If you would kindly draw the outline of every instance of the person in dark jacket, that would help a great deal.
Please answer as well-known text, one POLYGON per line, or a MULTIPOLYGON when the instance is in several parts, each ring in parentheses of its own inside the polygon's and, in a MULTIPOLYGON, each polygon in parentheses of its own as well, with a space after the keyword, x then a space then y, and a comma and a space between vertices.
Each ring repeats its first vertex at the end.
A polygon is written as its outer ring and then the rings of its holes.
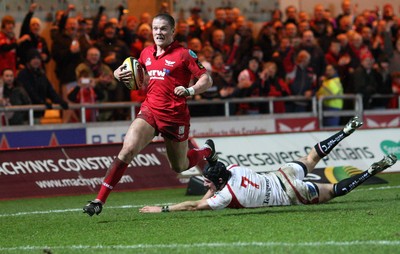
MULTIPOLYGON (((23 86, 17 82, 16 82, 13 71, 12 69, 5 69, 1 72, 0 89, 0 105, 6 106, 27 105, 31 104, 30 98, 23 86)), ((27 119, 27 111, 17 111, 15 112, 10 112, 9 114, 5 114, 6 120, 8 123, 8 125, 19 125, 24 123, 27 119)))
MULTIPOLYGON (((27 59, 26 68, 20 71, 17 77, 17 81, 21 83, 29 95, 31 100, 32 104, 45 104, 48 109, 52 108, 52 103, 60 104, 63 109, 68 109, 68 105, 66 101, 61 98, 57 93, 48 79, 42 67, 42 62, 41 57, 38 51, 33 49, 28 52, 27 59)), ((43 112, 39 112, 34 116, 39 117, 43 116, 43 112)))
POLYGON ((37 7, 37 3, 32 3, 29 9, 29 11, 26 15, 23 21, 20 32, 20 38, 25 35, 29 35, 29 40, 24 41, 18 45, 17 50, 18 63, 23 66, 26 62, 26 57, 30 49, 36 49, 40 53, 43 63, 48 63, 50 60, 50 52, 46 40, 39 34, 41 29, 41 22, 39 18, 33 17, 35 11, 37 7))

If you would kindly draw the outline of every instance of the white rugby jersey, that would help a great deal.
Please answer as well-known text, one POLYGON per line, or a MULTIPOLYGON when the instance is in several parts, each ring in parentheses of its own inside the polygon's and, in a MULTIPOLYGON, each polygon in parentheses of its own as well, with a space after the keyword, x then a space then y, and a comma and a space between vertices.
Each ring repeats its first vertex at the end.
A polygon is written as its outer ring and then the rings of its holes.
POLYGON ((216 192, 211 198, 207 199, 208 205, 214 210, 222 209, 227 207, 232 208, 250 208, 266 206, 289 205, 290 203, 286 194, 282 188, 276 174, 259 174, 250 169, 236 165, 231 165, 226 168, 232 173, 232 175, 225 187, 220 191, 216 192))

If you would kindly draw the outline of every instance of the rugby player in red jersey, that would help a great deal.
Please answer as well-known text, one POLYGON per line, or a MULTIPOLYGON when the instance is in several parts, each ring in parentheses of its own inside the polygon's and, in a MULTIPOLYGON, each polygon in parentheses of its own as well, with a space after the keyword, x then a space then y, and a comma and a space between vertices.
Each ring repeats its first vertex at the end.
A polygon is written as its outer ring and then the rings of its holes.
MULTIPOLYGON (((212 140, 207 140, 204 146, 198 149, 188 149, 188 139, 190 123, 190 117, 186 97, 202 93, 212 86, 212 80, 198 59, 194 52, 181 46, 178 42, 173 39, 175 23, 174 17, 164 13, 155 16, 152 22, 152 32, 155 45, 146 47, 142 52, 138 60, 148 75, 147 94, 146 98, 142 105, 137 117, 131 124, 124 139, 123 146, 118 155, 108 169, 99 192, 95 200, 91 201, 83 208, 83 212, 91 216, 98 214, 102 211, 102 207, 111 191, 121 178, 132 159, 160 133, 164 138, 168 157, 173 171, 182 172, 194 166, 202 159, 217 159, 212 140), (193 86, 187 87, 193 76, 197 78, 197 82, 193 86)), ((121 66, 114 71, 115 78, 127 84, 132 77, 132 72, 121 66)))

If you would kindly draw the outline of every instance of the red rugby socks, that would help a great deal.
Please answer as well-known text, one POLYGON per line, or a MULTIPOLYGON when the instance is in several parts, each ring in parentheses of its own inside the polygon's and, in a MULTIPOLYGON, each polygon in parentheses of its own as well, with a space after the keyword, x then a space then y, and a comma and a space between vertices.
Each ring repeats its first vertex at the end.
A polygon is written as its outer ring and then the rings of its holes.
POLYGON ((117 158, 116 158, 110 166, 105 177, 102 185, 96 199, 98 199, 102 202, 105 203, 106 200, 115 185, 119 182, 128 166, 128 164, 117 158))

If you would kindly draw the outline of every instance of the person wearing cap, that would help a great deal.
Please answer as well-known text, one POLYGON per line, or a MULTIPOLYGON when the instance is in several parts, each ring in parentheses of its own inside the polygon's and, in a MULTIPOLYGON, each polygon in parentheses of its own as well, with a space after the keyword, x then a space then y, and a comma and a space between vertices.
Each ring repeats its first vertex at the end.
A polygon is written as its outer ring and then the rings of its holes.
POLYGON ((252 208, 278 206, 318 204, 326 202, 334 198, 345 195, 374 175, 395 164, 397 157, 393 154, 389 154, 379 161, 374 163, 366 170, 349 178, 342 180, 335 184, 327 183, 316 183, 309 181, 304 181, 305 176, 312 171, 320 160, 329 154, 329 152, 345 138, 352 134, 352 133, 363 124, 358 117, 353 117, 343 129, 327 139, 316 144, 309 154, 296 160, 285 164, 275 171, 263 174, 259 174, 252 170, 246 167, 238 165, 226 165, 220 161, 209 161, 203 172, 204 184, 209 189, 201 200, 193 201, 187 201, 173 205, 157 206, 146 206, 138 210, 142 213, 151 213, 206 210, 220 210, 226 208, 252 208))

